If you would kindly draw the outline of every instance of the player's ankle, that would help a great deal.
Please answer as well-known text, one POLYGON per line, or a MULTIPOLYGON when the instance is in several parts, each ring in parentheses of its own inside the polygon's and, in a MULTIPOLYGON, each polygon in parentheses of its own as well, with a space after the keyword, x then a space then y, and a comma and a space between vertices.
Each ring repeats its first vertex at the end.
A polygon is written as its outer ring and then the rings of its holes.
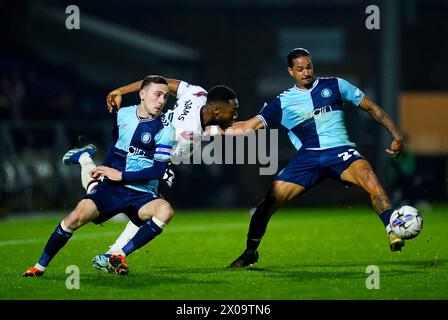
POLYGON ((115 255, 119 255, 125 257, 126 257, 126 256, 125 252, 121 249, 117 249, 119 250, 113 250, 115 251, 109 250, 111 252, 108 254, 115 255))
POLYGON ((245 253, 249 255, 254 255, 256 252, 260 244, 261 240, 262 239, 247 239, 246 246, 246 248, 245 253))
POLYGON ((390 218, 393 212, 393 209, 387 209, 383 211, 379 216, 385 227, 387 228, 387 227, 390 223, 390 218))
POLYGON ((258 249, 252 249, 246 248, 244 252, 246 255, 251 255, 251 256, 255 254, 256 254, 257 250, 258 249))

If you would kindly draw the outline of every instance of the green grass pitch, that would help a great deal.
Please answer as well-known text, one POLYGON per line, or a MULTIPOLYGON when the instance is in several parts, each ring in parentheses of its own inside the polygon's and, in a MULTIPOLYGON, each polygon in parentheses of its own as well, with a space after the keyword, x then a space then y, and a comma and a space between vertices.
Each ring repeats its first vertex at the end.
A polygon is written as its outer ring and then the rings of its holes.
POLYGON ((258 300, 397 299, 448 299, 448 205, 439 205, 423 211, 424 225, 422 233, 416 238, 407 242, 401 254, 390 252, 383 225, 370 208, 293 208, 280 210, 273 217, 260 247, 260 259, 258 263, 244 270, 230 270, 225 267, 241 253, 244 248, 249 219, 248 211, 234 210, 187 212, 179 210, 163 234, 127 258, 130 272, 126 277, 102 273, 92 268, 91 257, 105 251, 125 226, 125 222, 108 221, 101 226, 89 224, 79 230, 53 260, 42 278, 22 278, 20 274, 37 261, 48 237, 62 217, 7 220, 0 221, 0 249, 2 265, 0 276, 0 300, 128 299, 139 300, 258 300), (68 265, 77 265, 80 271, 80 289, 66 289, 66 280, 69 275, 66 271, 68 265), (379 268, 379 289, 367 289, 366 280, 372 274, 365 272, 370 264, 379 268))

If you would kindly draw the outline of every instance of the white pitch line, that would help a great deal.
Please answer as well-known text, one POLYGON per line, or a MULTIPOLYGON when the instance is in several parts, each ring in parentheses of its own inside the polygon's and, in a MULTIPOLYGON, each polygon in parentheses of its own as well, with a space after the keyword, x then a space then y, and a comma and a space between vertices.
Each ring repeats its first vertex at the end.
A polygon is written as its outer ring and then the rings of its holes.
MULTIPOLYGON (((205 225, 197 225, 177 227, 168 227, 167 231, 170 233, 193 232, 199 232, 210 231, 220 229, 234 229, 243 228, 247 227, 248 223, 229 223, 227 224, 205 225)), ((117 236, 120 234, 119 231, 110 231, 108 232, 103 232, 99 234, 95 232, 89 233, 83 233, 74 235, 71 241, 76 240, 81 240, 117 236)), ((5 246, 11 246, 29 244, 38 243, 42 243, 48 240, 48 238, 31 238, 27 239, 16 239, 6 240, 0 241, 0 247, 5 246)))

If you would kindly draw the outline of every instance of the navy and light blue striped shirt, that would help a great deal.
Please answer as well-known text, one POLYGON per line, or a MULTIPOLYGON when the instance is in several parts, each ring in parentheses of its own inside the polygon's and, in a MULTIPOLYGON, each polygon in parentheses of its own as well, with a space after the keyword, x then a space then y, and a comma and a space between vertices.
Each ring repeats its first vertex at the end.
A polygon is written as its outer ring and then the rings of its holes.
POLYGON ((264 124, 265 128, 272 125, 283 125, 288 131, 288 135, 293 145, 298 150, 302 147, 312 150, 321 150, 345 145, 352 146, 356 145, 349 140, 344 121, 344 101, 349 101, 358 106, 365 94, 362 91, 347 81, 340 78, 332 77, 330 78, 317 78, 309 90, 301 89, 296 86, 285 91, 278 96, 272 101, 264 106, 258 115, 264 124))
POLYGON ((114 128, 112 141, 103 164, 116 169, 122 172, 123 181, 126 187, 143 192, 151 193, 156 197, 158 193, 158 179, 161 178, 168 162, 171 158, 171 154, 175 143, 175 130, 171 123, 162 114, 159 118, 148 119, 140 118, 137 114, 138 105, 120 108, 117 115, 116 123, 114 128))

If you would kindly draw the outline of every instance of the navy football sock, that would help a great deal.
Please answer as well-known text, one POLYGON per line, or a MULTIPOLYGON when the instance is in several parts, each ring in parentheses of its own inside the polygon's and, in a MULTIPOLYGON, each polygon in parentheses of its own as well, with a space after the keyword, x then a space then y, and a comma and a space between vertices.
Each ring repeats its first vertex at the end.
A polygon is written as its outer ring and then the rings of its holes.
POLYGON ((260 244, 261 240, 262 239, 247 239, 246 244, 246 248, 245 253, 251 255, 255 254, 260 244))
POLYGON ((47 267, 52 259, 58 252, 67 242, 71 237, 73 233, 71 232, 64 231, 62 227, 60 222, 56 228, 54 232, 53 232, 48 240, 43 252, 40 258, 38 263, 43 267, 47 267))
POLYGON ((269 191, 263 200, 257 207, 254 213, 251 218, 249 229, 247 236, 246 248, 245 252, 248 254, 254 254, 257 250, 262 238, 265 233, 270 219, 273 213, 272 208, 275 202, 275 198, 270 195, 269 191))
POLYGON ((122 249, 122 250, 126 256, 143 246, 152 240, 164 230, 158 226, 152 219, 148 220, 139 230, 135 235, 122 249))
POLYGON ((385 227, 387 227, 390 223, 390 218, 394 210, 392 209, 386 209, 380 214, 380 218, 382 221, 385 227))

